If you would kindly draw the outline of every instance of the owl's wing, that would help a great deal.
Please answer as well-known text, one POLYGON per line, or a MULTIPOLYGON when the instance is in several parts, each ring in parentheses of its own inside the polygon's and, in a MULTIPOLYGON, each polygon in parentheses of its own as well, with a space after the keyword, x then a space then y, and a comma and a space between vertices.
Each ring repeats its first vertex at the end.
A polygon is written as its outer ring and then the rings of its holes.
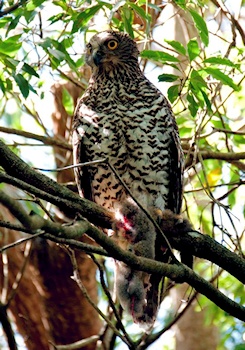
MULTIPOLYGON (((88 109, 80 102, 77 107, 74 115, 73 126, 73 141, 72 139, 73 147, 73 161, 74 165, 82 163, 86 163, 88 160, 86 153, 85 139, 86 135, 86 128, 89 127, 82 124, 82 118, 86 117, 88 109)), ((93 201, 93 194, 91 182, 91 175, 87 166, 83 166, 74 168, 75 178, 80 196, 93 201)))
POLYGON ((181 210, 182 203, 183 189, 183 172, 184 162, 183 153, 178 133, 176 123, 175 128, 172 132, 172 137, 169 148, 169 155, 170 159, 169 168, 169 180, 170 178, 169 187, 169 196, 168 201, 167 208, 174 212, 175 214, 179 214, 181 210))
MULTIPOLYGON (((183 181, 183 169, 184 159, 177 127, 175 120, 173 120, 174 128, 171 134, 171 139, 168 150, 169 152, 169 198, 166 207, 175 213, 180 213, 182 203, 183 181)), ((153 274, 150 277, 150 287, 147 292, 147 296, 146 298, 147 302, 144 309, 144 315, 139 322, 144 323, 151 323, 155 320, 158 308, 162 300, 162 296, 163 286, 160 285, 164 283, 164 277, 153 274)), ((169 251, 166 247, 166 244, 163 244, 163 237, 158 233, 156 237, 155 248, 155 259, 168 264, 171 261, 169 251)), ((188 253, 180 256, 185 259, 184 263, 189 264, 192 258, 188 253)))

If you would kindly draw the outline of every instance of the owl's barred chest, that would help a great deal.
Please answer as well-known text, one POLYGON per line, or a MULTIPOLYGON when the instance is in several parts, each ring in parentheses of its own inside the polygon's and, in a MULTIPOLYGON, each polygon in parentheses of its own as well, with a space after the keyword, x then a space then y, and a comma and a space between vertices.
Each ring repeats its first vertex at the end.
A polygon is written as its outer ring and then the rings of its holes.
MULTIPOLYGON (((153 99, 152 95, 147 102, 147 95, 143 100, 139 95, 137 99, 132 94, 128 93, 121 100, 119 94, 102 99, 98 95, 96 103, 83 105, 80 118, 79 133, 83 135, 83 144, 87 160, 91 161, 106 158, 115 168, 132 193, 141 197, 142 204, 148 207, 159 202, 157 206, 163 210, 168 192, 168 168, 169 164, 168 147, 171 137, 171 113, 164 97, 160 94, 153 99)), ((105 163, 89 169, 92 181, 93 195, 95 201, 99 204, 111 209, 115 203, 123 199, 126 195, 125 190, 105 163)))

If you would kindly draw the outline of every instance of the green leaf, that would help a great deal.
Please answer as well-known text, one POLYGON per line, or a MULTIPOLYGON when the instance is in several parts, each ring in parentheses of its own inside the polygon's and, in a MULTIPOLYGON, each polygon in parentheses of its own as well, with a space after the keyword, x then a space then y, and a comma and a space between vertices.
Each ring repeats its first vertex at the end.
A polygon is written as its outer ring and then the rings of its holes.
POLYGON ((145 12, 145 10, 141 7, 137 6, 135 3, 129 2, 129 6, 142 18, 143 18, 147 21, 149 21, 151 18, 151 16, 145 12))
POLYGON ((6 28, 6 27, 9 23, 11 21, 12 17, 8 16, 9 17, 5 16, 7 17, 2 17, 0 20, 0 28, 6 28))
POLYGON ((0 88, 2 91, 4 95, 6 91, 6 89, 4 84, 4 80, 3 82, 1 78, 0 80, 0 88))
POLYGON ((211 112, 212 110, 212 106, 207 94, 206 94, 205 90, 204 92, 202 88, 200 91, 203 96, 205 102, 208 110, 211 112))
POLYGON ((101 3, 101 4, 90 7, 86 9, 80 13, 75 21, 74 21, 71 33, 72 34, 78 31, 82 31, 91 18, 102 8, 103 3, 101 3))
POLYGON ((15 81, 16 81, 17 85, 18 85, 21 92, 25 99, 26 98, 27 98, 29 94, 29 84, 27 80, 20 74, 18 74, 13 76, 15 81))
POLYGON ((20 48, 22 44, 19 40, 21 36, 22 35, 16 35, 11 37, 10 37, 4 41, 3 42, 0 38, 0 53, 10 57, 14 57, 20 48))
POLYGON ((174 1, 177 5, 183 9, 186 9, 186 0, 174 0, 174 1))
POLYGON ((187 49, 190 60, 191 61, 192 61, 200 54, 200 50, 197 40, 194 38, 190 40, 187 45, 187 49))
POLYGON ((17 66, 19 63, 19 61, 11 58, 9 57, 4 57, 3 62, 4 60, 4 64, 7 65, 5 66, 15 71, 17 66))
POLYGON ((193 117, 195 117, 197 113, 198 109, 198 105, 192 94, 189 92, 187 96, 187 101, 189 102, 188 109, 189 109, 192 116, 193 117))
POLYGON ((66 57, 66 55, 62 52, 58 50, 54 49, 49 48, 51 49, 48 50, 50 54, 58 60, 61 61, 65 59, 66 57))
POLYGON ((238 69, 240 68, 240 65, 238 64, 236 64, 231 61, 227 58, 221 57, 211 57, 206 59, 202 62, 204 63, 208 63, 218 65, 223 65, 238 69))
POLYGON ((179 85, 174 85, 170 87, 167 92, 169 101, 172 103, 178 98, 179 94, 179 85))
POLYGON ((22 16, 22 14, 20 14, 16 16, 13 20, 9 22, 9 24, 6 34, 6 37, 10 31, 16 28, 17 24, 18 24, 20 19, 22 16))
POLYGON ((207 88, 207 84, 206 82, 200 74, 199 72, 193 69, 190 76, 190 82, 197 87, 197 89, 207 88))
POLYGON ((47 0, 32 0, 28 2, 26 6, 27 11, 32 11, 36 9, 38 7, 45 1, 47 0))
POLYGON ((59 13, 59 14, 52 16, 47 20, 50 22, 51 22, 51 24, 58 22, 59 20, 63 20, 66 15, 63 13, 59 13))
POLYGON ((159 75, 158 78, 159 82, 173 82, 179 79, 179 76, 172 74, 164 74, 166 73, 159 75))
POLYGON ((39 75, 38 74, 33 67, 32 67, 26 63, 24 63, 23 67, 22 65, 22 70, 26 72, 31 75, 33 75, 39 78, 39 75))
POLYGON ((218 80, 224 84, 229 86, 231 87, 236 91, 240 91, 241 89, 241 87, 234 83, 234 81, 229 76, 222 72, 217 68, 209 67, 207 67, 203 69, 204 71, 213 76, 213 78, 218 80))
POLYGON ((234 349, 235 350, 245 350, 245 344, 237 344, 234 349))
POLYGON ((134 38, 134 34, 132 26, 133 20, 133 15, 132 11, 128 5, 126 4, 122 7, 121 7, 120 11, 122 18, 125 30, 129 34, 131 38, 134 38))
POLYGON ((11 68, 14 72, 19 64, 20 65, 22 66, 19 68, 31 75, 35 75, 33 76, 39 77, 39 76, 36 71, 35 71, 33 67, 32 67, 26 63, 21 62, 17 60, 7 57, 8 58, 4 58, 4 62, 6 66, 7 67, 11 68))
POLYGON ((72 97, 65 87, 62 91, 62 102, 64 107, 66 111, 69 115, 72 115, 74 111, 74 102, 72 97))
POLYGON ((165 40, 165 42, 166 42, 172 47, 180 54, 184 55, 186 54, 186 50, 184 46, 179 42, 174 40, 165 40))
POLYGON ((165 52, 152 50, 145 50, 141 52, 141 57, 143 58, 150 59, 156 61, 163 62, 161 63, 170 62, 179 62, 179 59, 174 56, 171 55, 165 52))
POLYGON ((209 35, 206 23, 204 19, 195 11, 193 10, 189 10, 189 14, 190 13, 199 32, 200 37, 205 46, 208 46, 209 42, 209 35))

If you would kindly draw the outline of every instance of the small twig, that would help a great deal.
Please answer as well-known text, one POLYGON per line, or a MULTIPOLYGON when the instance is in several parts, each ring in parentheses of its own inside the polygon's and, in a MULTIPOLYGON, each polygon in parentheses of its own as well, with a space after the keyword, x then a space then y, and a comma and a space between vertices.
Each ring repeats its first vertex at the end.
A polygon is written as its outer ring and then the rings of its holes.
POLYGON ((130 345, 127 339, 122 335, 121 334, 110 320, 98 307, 93 301, 90 297, 88 293, 81 280, 77 263, 75 256, 74 251, 73 251, 69 249, 68 252, 69 255, 72 263, 73 269, 73 277, 72 277, 79 287, 83 294, 86 299, 91 305, 105 321, 108 325, 118 337, 120 337, 122 341, 128 345, 130 345))
POLYGON ((16 135, 31 139, 37 140, 41 142, 43 142, 43 144, 51 146, 55 146, 68 150, 72 151, 72 146, 65 141, 61 141, 53 137, 50 137, 39 135, 22 130, 0 126, 0 132, 16 135))
POLYGON ((240 34, 244 45, 245 45, 245 34, 240 24, 235 18, 228 10, 224 4, 219 0, 211 0, 217 7, 221 9, 222 13, 234 24, 240 34))
POLYGON ((125 337, 128 341, 130 343, 133 345, 133 343, 131 339, 127 333, 121 321, 121 317, 120 316, 117 309, 116 310, 115 304, 113 300, 105 282, 104 275, 104 269, 94 256, 95 255, 90 254, 91 257, 94 262, 98 268, 100 276, 101 285, 108 299, 110 307, 111 307, 113 311, 117 321, 117 325, 119 329, 121 329, 125 337))
MULTIPOLYGON (((22 266, 17 274, 14 282, 12 285, 11 291, 10 292, 8 296, 7 305, 9 305, 11 301, 14 297, 15 296, 21 281, 28 263, 32 245, 32 241, 28 241, 25 248, 24 255, 24 261, 22 265, 22 266)), ((31 238, 33 238, 32 236, 31 238)))
MULTIPOLYGON (((20 239, 12 243, 5 245, 1 248, 0 249, 0 253, 2 253, 7 250, 11 248, 13 248, 23 243, 31 240, 42 235, 44 235, 45 232, 43 231, 38 232, 33 234, 33 231, 28 230, 29 232, 27 233, 32 233, 32 236, 27 237, 23 238, 20 239)), ((24 232, 27 230, 23 227, 19 227, 13 226, 12 223, 10 227, 7 228, 13 229, 24 232)), ((0 225, 0 227, 3 227, 4 224, 6 228, 7 224, 9 223, 5 222, 2 222, 1 220, 0 225)))
POLYGON ((63 345, 56 345, 52 343, 51 343, 55 348, 57 350, 73 350, 80 349, 86 347, 86 346, 98 341, 99 339, 100 341, 100 336, 96 335, 94 335, 88 338, 84 339, 83 339, 71 344, 63 345))
POLYGON ((65 170, 70 169, 80 168, 86 166, 91 166, 102 163, 106 162, 106 158, 105 158, 97 160, 88 162, 87 162, 75 164, 63 167, 61 167, 53 169, 34 168, 33 169, 41 171, 50 172, 57 172, 65 170))

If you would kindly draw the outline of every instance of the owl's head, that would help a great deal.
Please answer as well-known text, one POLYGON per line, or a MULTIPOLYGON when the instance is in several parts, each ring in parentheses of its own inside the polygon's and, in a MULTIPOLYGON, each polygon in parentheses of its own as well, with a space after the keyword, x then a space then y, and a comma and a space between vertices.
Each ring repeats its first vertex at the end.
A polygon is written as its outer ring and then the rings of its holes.
POLYGON ((139 53, 136 44, 127 34, 119 32, 109 31, 104 31, 93 36, 89 42, 86 47, 86 63, 92 67, 92 69, 98 67, 110 68, 110 66, 113 66, 127 63, 130 60, 137 61, 139 53))

